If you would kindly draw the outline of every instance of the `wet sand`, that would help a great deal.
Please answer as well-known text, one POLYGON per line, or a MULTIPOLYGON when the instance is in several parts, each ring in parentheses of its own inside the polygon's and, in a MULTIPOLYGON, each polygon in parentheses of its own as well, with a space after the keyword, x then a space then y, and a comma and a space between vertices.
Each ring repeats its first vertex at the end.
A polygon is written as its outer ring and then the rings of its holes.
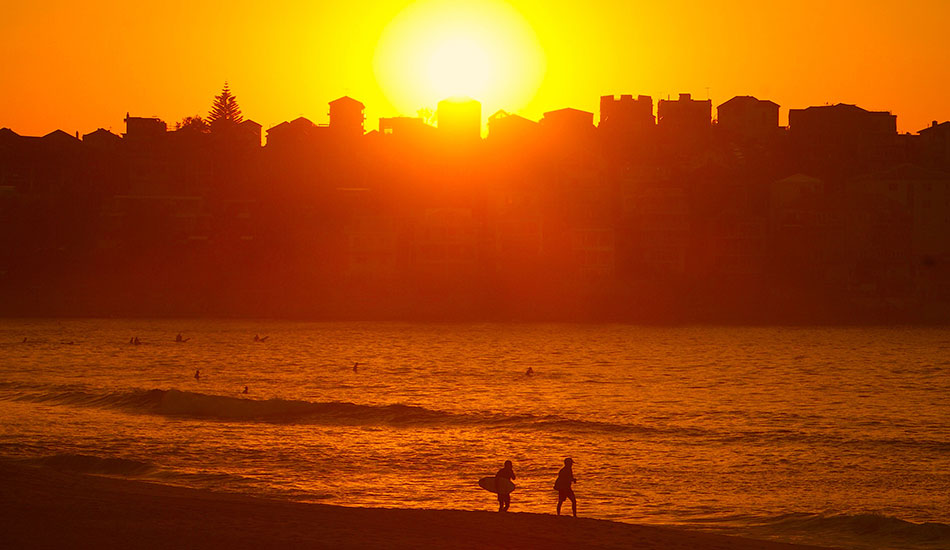
POLYGON ((504 548, 508 549, 771 550, 803 550, 816 547, 751 540, 682 530, 641 526, 594 519, 523 513, 357 508, 279 501, 50 470, 0 461, 0 546, 7 548, 87 548, 104 549, 215 548, 450 549, 504 548))

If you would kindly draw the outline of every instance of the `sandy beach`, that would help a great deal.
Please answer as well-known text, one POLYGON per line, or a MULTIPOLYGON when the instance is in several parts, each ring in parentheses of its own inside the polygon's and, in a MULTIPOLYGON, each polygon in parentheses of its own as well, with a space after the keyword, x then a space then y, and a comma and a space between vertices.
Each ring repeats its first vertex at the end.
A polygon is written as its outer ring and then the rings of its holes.
POLYGON ((513 512, 508 513, 459 511, 355 508, 261 499, 242 495, 216 493, 113 478, 70 473, 0 461, 0 546, 11 548, 332 548, 336 549, 377 548, 397 549, 442 548, 468 549, 487 548, 533 549, 584 548, 615 549, 803 550, 814 547, 753 540, 671 529, 635 525, 599 520, 513 512))

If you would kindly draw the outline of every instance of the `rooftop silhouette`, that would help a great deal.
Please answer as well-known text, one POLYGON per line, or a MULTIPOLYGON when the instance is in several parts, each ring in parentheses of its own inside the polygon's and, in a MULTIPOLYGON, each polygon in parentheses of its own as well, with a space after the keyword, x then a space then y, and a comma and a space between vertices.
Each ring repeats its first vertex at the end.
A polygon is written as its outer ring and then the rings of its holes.
POLYGON ((196 115, 171 126, 158 118, 127 115, 122 136, 101 128, 78 137, 58 130, 42 137, 21 136, 6 128, 0 130, 0 298, 8 315, 271 315, 340 318, 484 318, 615 319, 645 321, 948 321, 950 292, 950 122, 936 122, 914 135, 896 133, 896 115, 842 104, 789 109, 787 128, 779 125, 779 104, 749 96, 737 96, 718 105, 686 95, 656 102, 644 95, 601 96, 599 114, 566 107, 546 112, 539 122, 499 110, 487 118, 487 137, 481 138, 482 112, 477 100, 440 101, 433 126, 427 116, 382 118, 367 132, 364 103, 346 96, 328 102, 328 125, 301 117, 265 129, 241 114, 235 98, 226 87, 207 119, 196 115))

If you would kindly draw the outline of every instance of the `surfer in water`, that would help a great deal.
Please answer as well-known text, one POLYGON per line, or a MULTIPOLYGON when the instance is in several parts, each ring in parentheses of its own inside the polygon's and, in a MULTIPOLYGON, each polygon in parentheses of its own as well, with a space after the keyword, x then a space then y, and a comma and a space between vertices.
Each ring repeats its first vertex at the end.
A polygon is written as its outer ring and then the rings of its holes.
POLYGON ((559 471, 557 479, 554 485, 554 489, 558 490, 557 515, 560 515, 563 502, 567 499, 570 499, 572 506, 572 511, 573 517, 577 518, 576 507, 576 497, 570 485, 576 481, 572 470, 573 460, 570 458, 564 458, 564 467, 559 471))
MULTIPOLYGON (((513 463, 508 459, 504 464, 503 468, 498 471, 495 476, 495 487, 502 487, 503 480, 507 479, 512 481, 515 479, 515 475, 513 471, 513 463)), ((504 512, 508 510, 510 506, 511 496, 511 492, 503 493, 499 491, 497 495, 499 506, 499 512, 504 512)))
POLYGON ((196 369, 194 376, 196 382, 200 381, 200 369, 196 369))
POLYGON ((353 372, 356 373, 358 372, 358 367, 359 363, 358 362, 354 362, 352 369, 353 372))
POLYGON ((526 371, 525 375, 528 376, 532 376, 534 373, 533 367, 529 366, 526 371))

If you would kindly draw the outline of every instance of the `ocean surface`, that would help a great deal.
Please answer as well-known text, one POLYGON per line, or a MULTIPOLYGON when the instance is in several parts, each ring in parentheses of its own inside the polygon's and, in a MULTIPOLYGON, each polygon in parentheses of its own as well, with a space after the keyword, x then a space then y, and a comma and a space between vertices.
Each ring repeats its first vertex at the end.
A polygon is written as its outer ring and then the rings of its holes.
POLYGON ((854 548, 950 549, 950 330, 942 328, 837 328, 647 327, 618 325, 307 323, 264 321, 146 320, 0 320, 0 457, 53 467, 207 489, 337 505, 495 510, 495 498, 476 483, 512 459, 518 487, 512 495, 512 512, 554 513, 556 494, 551 488, 565 456, 574 458, 579 515, 627 522, 679 526, 744 536, 854 548))

